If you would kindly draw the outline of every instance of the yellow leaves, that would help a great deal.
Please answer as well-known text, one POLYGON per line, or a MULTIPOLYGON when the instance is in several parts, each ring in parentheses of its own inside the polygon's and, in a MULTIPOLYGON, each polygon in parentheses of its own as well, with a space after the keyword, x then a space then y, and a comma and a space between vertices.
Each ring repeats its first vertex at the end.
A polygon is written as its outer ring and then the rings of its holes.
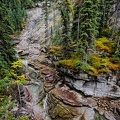
POLYGON ((114 70, 119 70, 120 68, 120 63, 115 63, 117 64, 111 63, 109 65, 109 69, 114 70))
POLYGON ((25 75, 23 73, 21 76, 17 76, 18 79, 21 80, 25 80, 25 75))
POLYGON ((92 66, 90 66, 88 73, 89 74, 95 76, 99 75, 98 74, 98 73, 97 69, 92 66))
POLYGON ((109 30, 109 28, 104 28, 103 32, 108 32, 109 30))
POLYGON ((20 83, 20 80, 16 80, 15 83, 20 83))
POLYGON ((15 84, 22 84, 26 82, 25 75, 23 74, 20 76, 16 76, 15 80, 11 80, 13 81, 10 83, 15 84))
POLYGON ((102 68, 98 70, 98 74, 101 73, 108 73, 109 71, 110 70, 106 67, 107 68, 102 68))
POLYGON ((20 75, 17 74, 16 71, 12 70, 10 72, 13 78, 20 80, 25 80, 26 79, 24 74, 20 75))
POLYGON ((17 76, 17 75, 13 69, 10 71, 10 73, 15 79, 17 76))
POLYGON ((13 61, 11 68, 15 68, 14 69, 18 68, 22 68, 23 62, 23 60, 19 60, 14 62, 13 61))
POLYGON ((93 76, 96 76, 101 73, 108 73, 109 71, 109 69, 107 68, 96 69, 95 67, 91 66, 90 67, 88 73, 89 74, 93 76))
POLYGON ((106 58, 101 58, 101 66, 106 67, 108 67, 110 63, 110 61, 108 57, 104 57, 106 58))
POLYGON ((23 60, 20 60, 13 62, 11 68, 10 73, 12 77, 15 81, 12 81, 13 84, 17 83, 22 84, 25 80, 26 79, 24 74, 22 74, 22 69, 21 69, 23 65, 23 60))

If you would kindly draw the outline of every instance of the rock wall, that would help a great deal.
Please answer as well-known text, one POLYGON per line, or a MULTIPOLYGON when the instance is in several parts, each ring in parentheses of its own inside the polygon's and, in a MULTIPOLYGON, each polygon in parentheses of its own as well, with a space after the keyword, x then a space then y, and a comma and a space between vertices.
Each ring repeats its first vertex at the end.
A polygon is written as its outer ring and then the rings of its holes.
POLYGON ((107 80, 107 76, 103 74, 103 75, 97 77, 91 77, 87 74, 83 73, 75 74, 71 72, 68 70, 63 69, 59 69, 59 73, 56 69, 44 65, 42 69, 40 69, 42 78, 44 83, 44 87, 47 94, 48 94, 48 98, 47 102, 48 106, 48 112, 50 116, 53 120, 96 120, 99 118, 105 120, 119 120, 120 118, 120 92, 120 88, 116 83, 117 79, 115 75, 107 80))

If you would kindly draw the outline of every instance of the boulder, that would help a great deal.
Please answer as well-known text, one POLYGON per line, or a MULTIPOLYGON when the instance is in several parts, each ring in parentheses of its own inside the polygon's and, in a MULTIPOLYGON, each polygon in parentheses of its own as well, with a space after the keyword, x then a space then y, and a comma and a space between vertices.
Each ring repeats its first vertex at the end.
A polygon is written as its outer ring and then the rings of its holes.
POLYGON ((75 118, 79 115, 78 110, 79 112, 79 109, 71 106, 69 106, 63 103, 58 100, 53 96, 50 95, 48 99, 48 110, 49 114, 53 120, 70 120, 68 119, 73 120, 73 118, 75 118))
POLYGON ((73 90, 70 90, 69 87, 68 87, 65 85, 61 87, 60 86, 56 86, 50 93, 56 97, 54 98, 60 99, 58 100, 65 102, 63 103, 67 104, 71 106, 75 106, 77 107, 80 106, 78 107, 84 106, 88 106, 90 105, 93 106, 91 105, 96 106, 97 105, 96 101, 89 99, 84 98, 82 95, 73 90))

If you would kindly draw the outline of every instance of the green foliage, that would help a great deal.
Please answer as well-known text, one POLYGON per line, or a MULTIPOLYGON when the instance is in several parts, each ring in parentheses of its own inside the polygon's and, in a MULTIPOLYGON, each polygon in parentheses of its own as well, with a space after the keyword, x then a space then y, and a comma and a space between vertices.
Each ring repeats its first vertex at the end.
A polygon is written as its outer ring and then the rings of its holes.
POLYGON ((21 2, 20 0, 16 0, 10 1, 4 0, 6 1, 2 2, 0 8, 1 6, 1 15, 2 19, 1 19, 3 27, 3 28, 5 27, 9 34, 13 34, 17 31, 20 31, 22 28, 22 23, 24 22, 23 18, 26 18, 26 14, 24 8, 20 8, 23 6, 21 6, 21 2))
MULTIPOLYGON (((116 16, 110 16, 116 11, 113 11, 113 5, 118 4, 113 2, 115 1, 113 0, 84 0, 80 2, 80 0, 74 1, 70 0, 62 0, 60 4, 60 9, 62 21, 61 20, 62 30, 62 35, 56 34, 54 38, 52 38, 56 41, 55 46, 58 40, 60 44, 62 49, 58 49, 59 53, 62 57, 58 62, 57 65, 66 66, 64 67, 70 68, 70 70, 84 71, 91 75, 96 76, 102 73, 108 73, 111 71, 115 71, 120 69, 120 31, 118 27, 116 31, 114 31, 114 27, 112 19, 116 16), (71 55, 75 53, 80 57, 77 57, 71 55), (73 3, 75 2, 75 4, 71 4, 73 3)), ((50 49, 51 53, 55 55, 57 50, 53 49, 50 49)))
POLYGON ((72 71, 73 71, 77 68, 75 68, 75 63, 79 62, 79 59, 72 59, 74 58, 71 59, 61 60, 57 62, 56 66, 57 64, 57 66, 62 65, 68 68, 72 71))
POLYGON ((10 97, 6 97, 2 98, 2 100, 0 102, 0 119, 9 120, 16 120, 14 117, 12 112, 10 112, 13 108, 15 105, 15 104, 11 99, 10 97))
POLYGON ((19 120, 29 120, 28 116, 22 116, 17 119, 19 120))
POLYGON ((16 105, 14 101, 11 101, 13 100, 9 97, 3 97, 5 98, 0 98, 0 119, 3 120, 1 119, 8 120, 29 120, 28 116, 20 116, 17 118, 15 118, 13 113, 11 112, 12 110, 16 105))
POLYGON ((4 59, 1 55, 0 53, 0 95, 3 95, 6 90, 7 92, 6 87, 9 85, 10 79, 11 81, 10 76, 11 76, 9 72, 8 64, 5 60, 4 62, 4 59))
POLYGON ((97 50, 101 50, 102 51, 103 50, 109 52, 107 53, 112 53, 114 50, 114 46, 115 42, 113 41, 108 40, 106 37, 104 37, 97 39, 95 42, 95 48, 96 46, 97 50))
POLYGON ((70 41, 70 33, 69 35, 70 29, 70 10, 71 12, 70 4, 69 0, 64 0, 61 2, 60 9, 62 19, 62 23, 63 27, 62 29, 63 33, 62 31, 61 45, 63 46, 62 52, 65 54, 63 54, 65 58, 68 58, 70 54, 69 52, 70 44, 69 45, 70 41))
POLYGON ((31 8, 35 6, 34 2, 37 2, 39 0, 20 0, 21 2, 21 6, 28 9, 29 8, 31 8))
MULTIPOLYGON (((1 57, 0 63, 1 61, 2 63, 2 68, 0 70, 0 119, 2 119, 4 117, 5 120, 17 120, 14 117, 12 112, 11 111, 15 104, 14 105, 14 101, 11 100, 10 96, 12 91, 11 86, 18 84, 24 84, 26 82, 25 77, 24 73, 23 75, 22 72, 22 63, 23 61, 21 60, 13 62, 11 66, 11 71, 8 67, 6 62, 4 61, 2 62, 2 58, 1 57)), ((25 119, 27 120, 26 116, 25 119)), ((22 119, 21 117, 20 120, 22 119)))
POLYGON ((9 0, 4 0, 0 2, 0 91, 5 91, 7 86, 7 89, 11 81, 11 75, 9 69, 11 62, 15 60, 16 59, 14 53, 15 55, 15 52, 13 48, 12 43, 10 36, 11 34, 15 34, 17 32, 15 31, 20 31, 23 27, 23 22, 25 22, 26 16, 25 10, 24 9, 21 5, 21 0, 14 0, 8 1, 9 0))
POLYGON ((113 31, 114 33, 113 28, 109 27, 107 28, 102 29, 101 36, 104 36, 109 38, 111 35, 112 37, 113 31))
POLYGON ((96 1, 90 0, 85 0, 81 6, 80 11, 81 15, 80 13, 80 39, 82 42, 82 46, 84 46, 84 50, 87 50, 92 44, 93 46, 94 40, 98 34, 98 28, 99 14, 100 14, 97 7, 98 3, 98 1, 94 2, 96 1), (86 44, 87 43, 89 44, 86 44))
POLYGON ((80 61, 79 61, 75 63, 75 67, 77 70, 81 70, 86 72, 90 69, 90 65, 87 63, 80 61))
POLYGON ((111 14, 113 11, 113 9, 112 8, 115 3, 115 0, 99 0, 98 8, 100 12, 99 19, 99 29, 98 27, 99 31, 99 37, 103 36, 110 37, 110 36, 112 33, 113 32, 112 29, 108 29, 111 24, 113 24, 113 23, 110 19, 112 18, 111 14))
MULTIPOLYGON (((14 102, 12 101, 11 101, 10 97, 12 89, 11 90, 11 85, 25 83, 25 76, 26 75, 22 74, 21 68, 22 70, 22 62, 20 61, 15 62, 11 65, 11 63, 16 60, 15 56, 15 52, 13 48, 11 35, 18 33, 23 29, 25 21, 27 16, 26 15, 25 8, 28 8, 33 7, 33 3, 32 0, 1 0, 0 3, 0 119, 11 120, 15 120, 12 113, 10 112, 13 106, 14 102), (11 70, 10 67, 10 65, 11 66, 11 70), (12 70, 12 74, 11 72, 12 70)), ((26 116, 25 119, 27 119, 26 116)))

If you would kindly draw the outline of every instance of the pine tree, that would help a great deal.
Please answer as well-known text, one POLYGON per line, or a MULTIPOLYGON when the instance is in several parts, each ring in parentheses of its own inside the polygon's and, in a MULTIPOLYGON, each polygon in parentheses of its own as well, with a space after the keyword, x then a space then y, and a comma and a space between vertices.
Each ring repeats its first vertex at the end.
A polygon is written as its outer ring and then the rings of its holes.
POLYGON ((67 58, 69 56, 69 52, 70 46, 69 47, 70 41, 70 17, 69 13, 70 11, 69 4, 68 0, 63 0, 60 7, 61 14, 62 20, 62 26, 63 24, 62 33, 62 38, 61 45, 63 46, 63 50, 62 51, 65 58, 67 58))
POLYGON ((82 42, 82 46, 87 53, 87 51, 91 45, 92 47, 94 43, 94 40, 98 34, 98 24, 99 16, 98 5, 97 7, 98 2, 95 0, 96 1, 92 0, 85 0, 82 5, 80 11, 80 41, 82 42))

